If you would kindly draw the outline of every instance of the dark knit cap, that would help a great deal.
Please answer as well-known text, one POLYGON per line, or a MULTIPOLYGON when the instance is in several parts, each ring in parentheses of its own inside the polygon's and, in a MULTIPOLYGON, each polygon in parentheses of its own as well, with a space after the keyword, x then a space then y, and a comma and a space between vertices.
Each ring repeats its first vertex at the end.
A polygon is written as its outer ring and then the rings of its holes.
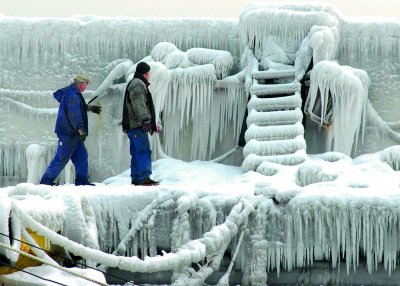
POLYGON ((136 67, 136 73, 143 75, 148 72, 150 71, 150 67, 147 63, 143 62, 139 62, 136 67))

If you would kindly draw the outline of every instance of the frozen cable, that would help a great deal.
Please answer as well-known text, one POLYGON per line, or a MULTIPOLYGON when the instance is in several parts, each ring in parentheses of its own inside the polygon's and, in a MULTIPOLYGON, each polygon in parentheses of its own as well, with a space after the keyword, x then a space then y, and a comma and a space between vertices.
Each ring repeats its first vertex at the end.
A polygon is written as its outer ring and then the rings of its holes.
POLYGON ((242 227, 242 231, 239 238, 234 254, 232 258, 229 266, 226 272, 220 279, 217 284, 217 286, 222 286, 229 285, 229 277, 234 265, 235 261, 242 243, 245 231, 247 227, 247 224, 246 224, 242 227))

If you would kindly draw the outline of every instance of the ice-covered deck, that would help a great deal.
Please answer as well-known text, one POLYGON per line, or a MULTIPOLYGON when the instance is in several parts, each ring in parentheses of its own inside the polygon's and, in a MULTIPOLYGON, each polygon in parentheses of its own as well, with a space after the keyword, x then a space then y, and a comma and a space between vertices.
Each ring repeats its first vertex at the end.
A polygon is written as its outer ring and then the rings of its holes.
MULTIPOLYGON (((400 246, 397 242, 400 234, 400 215, 399 168, 398 147, 393 147, 372 155, 366 155, 353 159, 339 153, 328 153, 309 158, 302 164, 295 166, 286 166, 270 163, 269 170, 276 169, 268 177, 252 171, 244 173, 240 168, 208 162, 195 161, 190 163, 171 159, 162 159, 155 163, 154 177, 162 183, 157 187, 130 186, 129 170, 94 187, 76 187, 72 185, 53 187, 25 183, 1 189, 2 202, 12 208, 12 216, 20 221, 21 226, 32 229, 68 251, 105 266, 148 275, 153 272, 170 271, 174 285, 198 285, 214 272, 226 271, 226 265, 220 269, 221 259, 235 261, 234 271, 242 273, 242 284, 261 285, 268 281, 268 272, 273 277, 283 271, 296 270, 289 275, 291 281, 305 279, 303 275, 294 274, 322 263, 329 264, 326 274, 314 279, 320 283, 334 282, 341 275, 344 280, 348 274, 359 270, 373 273, 383 268, 388 278, 397 265, 397 256, 400 246), (192 268, 192 263, 198 263, 198 267, 192 268), (41 224, 35 225, 31 218, 41 224), (60 232, 66 239, 55 233, 60 232)), ((8 217, 2 217, 3 232, 8 221, 8 217)))

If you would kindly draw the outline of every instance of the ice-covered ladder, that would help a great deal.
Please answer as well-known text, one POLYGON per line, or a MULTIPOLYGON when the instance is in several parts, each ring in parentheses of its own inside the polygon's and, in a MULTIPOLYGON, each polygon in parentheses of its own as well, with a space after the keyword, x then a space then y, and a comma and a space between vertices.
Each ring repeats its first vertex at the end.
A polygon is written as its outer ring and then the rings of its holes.
POLYGON ((305 159, 306 155, 306 144, 304 138, 304 128, 302 124, 303 115, 301 110, 302 102, 300 91, 301 91, 301 84, 295 80, 295 69, 285 70, 281 71, 275 70, 259 71, 259 62, 254 56, 249 61, 249 66, 251 79, 251 84, 249 88, 250 98, 248 105, 249 114, 247 120, 247 130, 245 134, 246 144, 243 150, 244 158, 243 167, 248 170, 253 170, 262 173, 268 172, 268 168, 269 162, 285 165, 294 165, 302 163, 305 159), (290 79, 293 78, 293 81, 287 80, 283 81, 289 83, 275 83, 283 79, 290 79), (275 82, 271 84, 267 84, 267 82, 275 82))

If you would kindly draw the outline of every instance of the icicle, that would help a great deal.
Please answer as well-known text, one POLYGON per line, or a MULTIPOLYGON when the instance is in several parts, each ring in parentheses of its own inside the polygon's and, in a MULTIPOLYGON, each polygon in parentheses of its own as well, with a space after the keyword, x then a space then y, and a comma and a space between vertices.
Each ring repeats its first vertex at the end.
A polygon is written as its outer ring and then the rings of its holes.
POLYGON ((340 36, 341 38, 339 50, 339 58, 343 58, 347 61, 345 62, 352 61, 359 64, 364 62, 366 58, 369 60, 372 58, 386 58, 390 61, 396 61, 398 58, 400 49, 399 42, 400 35, 397 21, 380 19, 380 20, 371 19, 370 21, 366 21, 353 19, 347 19, 341 23, 340 30, 340 36), (354 35, 358 35, 355 38, 354 35))
POLYGON ((234 57, 239 57, 238 33, 237 34, 238 20, 200 19, 166 19, 162 20, 136 19, 125 17, 114 18, 86 17, 76 17, 71 19, 51 19, 51 26, 48 19, 38 19, 32 24, 31 20, 16 19, 10 18, 0 19, 0 23, 3 31, 0 37, 1 48, 0 59, 2 63, 0 86, 6 88, 10 87, 24 89, 27 85, 26 78, 33 85, 35 90, 54 89, 63 84, 77 72, 87 72, 92 80, 92 87, 97 87, 108 70, 108 67, 103 64, 118 59, 130 59, 137 61, 145 57, 156 44, 168 40, 183 50, 196 47, 230 51, 234 57), (16 58, 22 69, 15 69, 16 58), (38 66, 44 67, 44 71, 38 74, 38 66), (51 31, 53 36, 49 39, 48 35, 51 31), (36 35, 29 38, 25 35, 36 35), (75 62, 81 63, 78 67, 75 62), (45 72, 47 77, 42 77, 45 72), (74 68, 64 68, 69 66, 74 68))
POLYGON ((210 110, 211 106, 212 90, 212 85, 215 80, 215 70, 213 65, 204 65, 184 69, 178 68, 171 71, 171 83, 169 86, 169 95, 166 101, 164 110, 166 114, 178 114, 181 116, 169 116, 165 118, 165 129, 171 132, 164 132, 164 138, 165 152, 179 158, 183 148, 184 147, 180 147, 180 137, 185 137, 191 134, 191 160, 196 159, 207 159, 208 143, 210 134, 208 130, 211 124, 210 117, 206 115, 206 110, 210 110))

